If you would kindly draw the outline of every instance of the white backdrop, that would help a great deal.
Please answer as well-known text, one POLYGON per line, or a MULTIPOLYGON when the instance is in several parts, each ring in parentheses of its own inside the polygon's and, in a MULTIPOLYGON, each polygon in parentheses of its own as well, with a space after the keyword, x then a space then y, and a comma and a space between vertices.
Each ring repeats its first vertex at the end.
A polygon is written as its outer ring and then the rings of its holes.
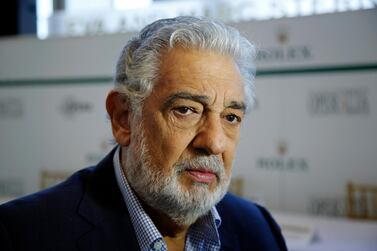
MULTIPOLYGON (((377 11, 375 10, 237 24, 236 26, 259 47, 257 87, 258 103, 243 126, 243 133, 235 162, 234 175, 244 177, 246 181, 245 197, 259 200, 270 208, 303 212, 314 211, 318 203, 328 203, 337 207, 343 197, 346 181, 377 183, 377 119, 376 115, 377 103, 377 11)), ((18 195, 38 191, 39 173, 42 168, 69 170, 76 170, 95 163, 111 149, 111 135, 103 103, 107 93, 112 86, 111 79, 117 56, 129 35, 117 35, 75 38, 53 39, 40 41, 30 38, 12 38, 0 40, 0 195, 13 194, 18 195)))

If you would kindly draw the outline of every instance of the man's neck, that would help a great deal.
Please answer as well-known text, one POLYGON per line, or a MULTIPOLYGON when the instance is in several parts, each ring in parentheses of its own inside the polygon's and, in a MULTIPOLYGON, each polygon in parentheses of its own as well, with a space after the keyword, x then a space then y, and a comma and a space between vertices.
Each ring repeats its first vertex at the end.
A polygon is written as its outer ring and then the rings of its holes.
POLYGON ((179 225, 164 213, 157 210, 147 205, 141 200, 141 204, 145 211, 149 216, 161 234, 167 246, 169 251, 182 251, 184 250, 186 235, 190 226, 184 225, 179 225))

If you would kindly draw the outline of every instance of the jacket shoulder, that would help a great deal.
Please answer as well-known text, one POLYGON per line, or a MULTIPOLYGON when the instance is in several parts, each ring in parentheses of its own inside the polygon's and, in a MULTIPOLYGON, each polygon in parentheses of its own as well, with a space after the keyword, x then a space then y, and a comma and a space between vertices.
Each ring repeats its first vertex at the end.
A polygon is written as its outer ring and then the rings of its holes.
POLYGON ((13 200, 4 204, 0 205, 0 241, 6 246, 5 250, 15 249, 18 250, 27 250, 30 243, 39 243, 38 246, 43 250, 44 245, 48 245, 49 242, 54 242, 57 246, 62 245, 66 245, 66 239, 69 234, 74 234, 75 226, 81 225, 81 221, 77 221, 74 216, 77 206, 81 200, 85 185, 85 180, 90 174, 92 169, 88 168, 77 172, 65 181, 57 185, 42 191, 13 200), (49 240, 46 239, 48 235, 49 240))
MULTIPOLYGON (((79 171, 75 173, 66 180, 59 184, 41 191, 28 195, 24 196, 0 205, 0 216, 13 213, 17 214, 21 212, 25 213, 29 211, 37 210, 39 214, 48 209, 52 207, 56 210, 63 210, 70 206, 70 204, 75 204, 76 200, 79 200, 80 195, 84 189, 84 179, 89 175, 91 168, 87 168, 79 171), (61 207, 57 207, 60 205, 61 203, 61 207)), ((17 215, 22 217, 22 215, 17 215)))
POLYGON ((225 243, 232 245, 234 250, 247 250, 253 247, 253 250, 286 250, 286 246, 280 228, 266 208, 253 202, 228 193, 216 207, 221 217, 222 221, 219 231, 225 243), (233 247, 235 244, 238 248, 233 247))

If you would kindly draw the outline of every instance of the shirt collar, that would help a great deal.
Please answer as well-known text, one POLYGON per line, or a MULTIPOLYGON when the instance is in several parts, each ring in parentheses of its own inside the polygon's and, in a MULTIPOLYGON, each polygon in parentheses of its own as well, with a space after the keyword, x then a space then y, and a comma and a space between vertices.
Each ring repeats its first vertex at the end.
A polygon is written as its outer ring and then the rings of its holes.
MULTIPOLYGON (((132 190, 128 183, 121 167, 120 158, 120 146, 118 146, 113 158, 113 164, 118 185, 122 194, 130 215, 131 221, 135 230, 139 245, 142 251, 145 250, 149 250, 157 245, 163 244, 161 250, 167 250, 166 244, 163 242, 163 238, 151 219, 141 206, 140 202, 132 190)), ((221 223, 221 218, 216 208, 212 207, 211 211, 206 215, 202 217, 194 224, 190 228, 188 234, 194 233, 196 234, 199 232, 203 233, 202 237, 220 245, 220 238, 217 230, 221 223)))
POLYGON ((113 162, 115 170, 117 181, 130 215, 131 221, 133 225, 141 251, 150 250, 152 244, 159 242, 162 243, 161 240, 164 239, 150 218, 141 206, 140 202, 130 187, 124 175, 120 162, 120 147, 118 147, 114 155, 113 162))

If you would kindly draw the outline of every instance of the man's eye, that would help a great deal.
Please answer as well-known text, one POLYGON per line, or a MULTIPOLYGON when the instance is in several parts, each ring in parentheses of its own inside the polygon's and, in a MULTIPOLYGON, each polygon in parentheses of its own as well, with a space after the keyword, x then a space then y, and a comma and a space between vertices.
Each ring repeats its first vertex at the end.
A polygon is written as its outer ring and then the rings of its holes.
POLYGON ((241 122, 241 118, 239 116, 232 114, 228 115, 225 116, 226 120, 232 123, 237 123, 241 122))
POLYGON ((179 113, 181 115, 188 115, 192 113, 193 111, 193 109, 189 107, 184 106, 182 107, 175 108, 175 111, 179 113))

